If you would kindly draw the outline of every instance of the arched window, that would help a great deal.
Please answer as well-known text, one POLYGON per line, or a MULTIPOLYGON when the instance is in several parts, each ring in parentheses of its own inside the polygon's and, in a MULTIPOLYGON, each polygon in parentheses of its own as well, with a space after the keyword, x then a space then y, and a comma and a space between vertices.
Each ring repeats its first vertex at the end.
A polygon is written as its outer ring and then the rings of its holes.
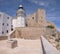
POLYGON ((3 34, 4 34, 3 30, 2 33, 3 34))
POLYGON ((9 26, 9 24, 6 25, 9 26))
POLYGON ((6 32, 8 33, 8 29, 6 32))
POLYGON ((34 19, 34 17, 31 18, 34 19))
POLYGON ((9 19, 9 17, 6 18, 9 19))
POLYGON ((1 24, 4 26, 4 23, 1 24))

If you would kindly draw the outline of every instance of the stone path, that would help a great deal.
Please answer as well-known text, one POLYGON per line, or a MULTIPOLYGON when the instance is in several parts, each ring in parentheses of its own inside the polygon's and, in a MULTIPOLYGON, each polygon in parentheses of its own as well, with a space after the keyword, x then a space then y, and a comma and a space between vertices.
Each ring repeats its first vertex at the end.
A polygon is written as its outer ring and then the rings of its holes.
POLYGON ((43 54, 41 45, 41 41, 39 39, 37 40, 27 40, 21 39, 17 39, 18 43, 18 47, 17 47, 13 49, 12 49, 7 46, 7 40, 4 40, 0 41, 0 54, 43 54))
MULTIPOLYGON (((8 43, 7 40, 4 40, 0 41, 0 54, 43 54, 42 45, 41 44, 41 40, 40 39, 34 40, 21 39, 15 39, 18 41, 18 45, 15 49, 14 47, 13 49, 8 47, 8 43)), ((60 52, 54 47, 42 36, 42 40, 43 44, 46 54, 60 54, 60 52)))

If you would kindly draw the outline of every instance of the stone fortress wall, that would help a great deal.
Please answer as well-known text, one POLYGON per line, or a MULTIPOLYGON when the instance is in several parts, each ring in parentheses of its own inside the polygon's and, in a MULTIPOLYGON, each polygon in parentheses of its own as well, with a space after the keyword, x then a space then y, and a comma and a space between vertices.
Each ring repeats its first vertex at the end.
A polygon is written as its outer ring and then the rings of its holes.
POLYGON ((46 17, 44 9, 38 9, 35 13, 27 17, 27 23, 28 27, 37 27, 46 26, 46 18, 45 20, 46 17))
POLYGON ((19 7, 18 12, 16 14, 17 16, 16 16, 16 19, 13 19, 13 21, 14 23, 13 23, 13 26, 15 26, 15 28, 13 27, 16 30, 10 35, 11 37, 17 37, 17 38, 20 37, 20 38, 27 38, 28 39, 28 38, 31 38, 32 39, 32 38, 34 39, 34 38, 37 39, 37 38, 40 38, 40 36, 45 34, 50 34, 50 30, 49 29, 46 29, 46 26, 48 26, 48 25, 50 26, 51 25, 54 26, 54 30, 56 30, 55 24, 51 22, 47 22, 47 20, 46 20, 46 13, 44 9, 39 9, 36 12, 28 16, 25 19, 26 21, 25 23, 23 23, 24 20, 23 21, 21 21, 22 19, 21 16, 23 15, 24 16, 25 13, 24 10, 21 12, 21 9, 20 8, 22 8, 22 7, 19 7), (22 26, 22 24, 26 25, 24 27, 21 27, 22 26), (21 23, 22 22, 22 24, 20 25, 20 27, 19 27, 19 23, 21 23), (17 20, 19 18, 21 19, 20 21, 19 20, 17 20), (22 12, 24 12, 24 14, 22 12), (17 23, 19 21, 19 23, 17 23), (21 14, 22 13, 22 15, 21 14), (18 26, 17 25, 18 24, 18 26), (21 13, 20 13, 21 12, 21 13), (18 18, 17 17, 18 17, 18 18), (17 21, 16 21, 17 20, 17 21), (21 21, 21 22, 20 21, 21 21), (17 23, 17 24, 16 23, 17 23))
POLYGON ((24 27, 16 27, 15 37, 20 38, 18 37, 23 38, 30 39, 34 39, 41 38, 39 37, 43 34, 43 30, 46 25, 45 12, 43 9, 38 9, 35 13, 27 17, 26 19, 27 23, 26 21, 26 26, 24 27))
MULTIPOLYGON (((39 37, 42 35, 44 35, 51 34, 51 30, 49 29, 50 30, 46 29, 46 26, 50 25, 54 26, 54 31, 55 29, 55 25, 54 24, 50 22, 48 23, 46 20, 46 14, 44 9, 38 9, 35 13, 27 17, 26 19, 27 23, 26 21, 26 26, 24 27, 18 27, 14 28, 16 29, 15 33, 15 37, 20 38, 33 39, 41 38, 39 37)), ((13 35, 14 37, 14 34, 13 35)))

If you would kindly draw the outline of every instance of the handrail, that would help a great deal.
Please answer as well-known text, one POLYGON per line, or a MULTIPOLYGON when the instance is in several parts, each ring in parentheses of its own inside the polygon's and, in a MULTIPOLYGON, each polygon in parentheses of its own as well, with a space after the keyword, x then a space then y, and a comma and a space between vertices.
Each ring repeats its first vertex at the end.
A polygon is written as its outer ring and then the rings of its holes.
POLYGON ((12 40, 11 39, 10 35, 14 32, 16 31, 14 30, 12 31, 9 33, 8 33, 7 37, 8 35, 8 40, 12 40))
POLYGON ((44 54, 47 53, 45 54, 60 54, 60 52, 54 47, 53 46, 51 43, 49 43, 47 39, 42 36, 41 35, 42 40, 43 52, 44 54), (45 52, 45 53, 44 53, 44 52, 45 52))
POLYGON ((41 36, 40 40, 41 38, 41 42, 43 53, 44 54, 46 54, 43 43, 42 38, 41 36))
POLYGON ((9 33, 7 34, 10 35, 16 30, 14 30, 9 33))

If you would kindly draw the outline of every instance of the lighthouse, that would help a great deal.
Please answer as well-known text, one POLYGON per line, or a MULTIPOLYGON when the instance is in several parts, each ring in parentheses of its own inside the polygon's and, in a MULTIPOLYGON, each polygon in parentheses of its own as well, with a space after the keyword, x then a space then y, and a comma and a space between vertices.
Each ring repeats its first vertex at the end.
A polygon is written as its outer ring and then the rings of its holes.
POLYGON ((16 21, 16 27, 25 27, 25 22, 26 16, 25 11, 22 5, 19 5, 16 15, 17 20, 16 21))

